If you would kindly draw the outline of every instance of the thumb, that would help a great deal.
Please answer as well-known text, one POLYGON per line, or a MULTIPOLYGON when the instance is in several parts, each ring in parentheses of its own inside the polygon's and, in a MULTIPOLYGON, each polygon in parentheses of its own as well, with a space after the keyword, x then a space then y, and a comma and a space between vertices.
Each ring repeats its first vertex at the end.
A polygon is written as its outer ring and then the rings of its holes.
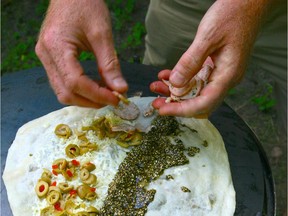
POLYGON ((202 41, 197 41, 197 36, 194 41, 189 48, 181 57, 173 69, 170 76, 169 80, 171 84, 175 87, 179 88, 183 87, 198 73, 207 57, 208 57, 208 49, 207 49, 203 46, 201 46, 205 44, 200 42, 202 41))

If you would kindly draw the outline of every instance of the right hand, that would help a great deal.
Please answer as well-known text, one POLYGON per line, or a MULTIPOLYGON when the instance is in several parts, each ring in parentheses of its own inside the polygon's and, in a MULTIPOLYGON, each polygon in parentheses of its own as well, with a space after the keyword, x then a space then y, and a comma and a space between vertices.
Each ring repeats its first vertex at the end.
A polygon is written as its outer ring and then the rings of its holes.
MULTIPOLYGON (((203 64, 209 63, 207 57, 210 56, 213 64, 213 70, 208 80, 207 85, 203 88, 198 96, 193 98, 174 103, 165 103, 165 98, 157 98, 153 103, 154 108, 158 109, 160 115, 170 115, 187 117, 206 118, 216 109, 223 100, 229 89, 238 84, 244 75, 247 63, 262 20, 266 12, 270 5, 270 1, 262 0, 234 1, 232 0, 218 0, 213 3, 200 22, 195 38, 188 49, 181 57, 172 70, 165 70, 159 73, 158 78, 161 79, 169 80, 173 87, 178 89, 182 89, 187 86, 188 82, 198 73, 203 64)), ((156 80, 150 87, 153 92, 160 93, 165 95, 170 94, 168 87, 156 80)))
POLYGON ((43 23, 35 50, 37 55, 45 67, 51 85, 59 101, 64 104, 98 108, 107 105, 115 105, 120 101, 111 91, 122 93, 127 92, 128 86, 121 73, 120 66, 114 47, 111 26, 111 22, 109 12, 104 1, 100 0, 88 0, 84 1, 72 0, 51 0, 46 17, 43 23), (87 77, 77 58, 83 50, 93 52, 97 60, 98 70, 100 75, 103 80, 106 87, 102 87, 96 82, 87 77))

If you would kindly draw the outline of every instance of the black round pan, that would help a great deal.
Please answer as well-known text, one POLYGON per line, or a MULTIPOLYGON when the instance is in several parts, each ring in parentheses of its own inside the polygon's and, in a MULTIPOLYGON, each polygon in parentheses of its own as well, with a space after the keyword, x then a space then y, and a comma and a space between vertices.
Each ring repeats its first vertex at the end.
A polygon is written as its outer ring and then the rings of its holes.
MULTIPOLYGON (((236 208, 235 215, 275 215, 275 203, 274 184, 270 168, 266 157, 261 145, 255 135, 245 123, 230 107, 223 103, 210 117, 211 122, 215 125, 223 137, 229 159, 233 181, 236 193, 236 208)), ((13 73, 2 76, 1 94, 2 98, 1 121, 1 176, 2 176, 5 165, 8 150, 15 137, 18 128, 27 122, 36 118, 63 107, 57 100, 52 90, 49 85, 44 69, 40 67, 13 73)), ((121 63, 122 71, 129 84, 129 90, 128 95, 131 96, 135 93, 141 91, 144 96, 157 96, 149 91, 149 84, 157 78, 158 69, 154 67, 137 64, 121 63)), ((11 210, 8 203, 6 190, 1 177, 1 214, 7 216, 12 216, 11 210)), ((93 62, 85 62, 83 65, 87 74, 92 77, 97 77, 97 65, 93 62)))

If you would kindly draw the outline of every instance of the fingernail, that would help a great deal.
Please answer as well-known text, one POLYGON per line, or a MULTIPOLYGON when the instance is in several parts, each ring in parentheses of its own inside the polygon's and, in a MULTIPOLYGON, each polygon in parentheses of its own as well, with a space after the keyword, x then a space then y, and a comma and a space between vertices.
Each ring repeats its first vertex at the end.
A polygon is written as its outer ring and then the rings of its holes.
POLYGON ((113 83, 116 88, 123 89, 128 87, 126 86, 128 86, 126 81, 122 78, 120 77, 118 77, 114 79, 113 82, 113 83))
POLYGON ((180 73, 177 71, 176 71, 172 73, 169 79, 170 82, 174 85, 180 85, 184 83, 185 83, 186 78, 180 73))

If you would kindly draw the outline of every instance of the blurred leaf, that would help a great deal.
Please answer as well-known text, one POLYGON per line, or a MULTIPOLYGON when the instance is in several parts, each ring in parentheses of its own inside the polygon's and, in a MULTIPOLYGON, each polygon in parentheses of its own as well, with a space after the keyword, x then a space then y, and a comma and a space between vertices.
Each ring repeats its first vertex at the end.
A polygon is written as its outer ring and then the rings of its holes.
POLYGON ((86 52, 82 52, 79 57, 79 60, 82 61, 91 60, 95 59, 95 58, 93 54, 94 53, 86 52))
POLYGON ((237 92, 235 88, 233 88, 228 91, 228 95, 232 95, 231 96, 236 94, 237 92))
POLYGON ((269 84, 268 83, 265 87, 264 92, 260 95, 255 96, 250 100, 257 105, 259 110, 265 112, 269 111, 270 110, 274 107, 276 103, 275 99, 273 99, 273 86, 269 84))

